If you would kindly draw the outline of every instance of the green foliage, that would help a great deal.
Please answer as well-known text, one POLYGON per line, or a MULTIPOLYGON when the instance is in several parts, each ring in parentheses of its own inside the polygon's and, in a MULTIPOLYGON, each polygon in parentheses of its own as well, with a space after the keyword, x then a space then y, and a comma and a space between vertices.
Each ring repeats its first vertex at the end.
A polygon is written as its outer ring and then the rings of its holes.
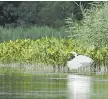
POLYGON ((93 59, 96 63, 96 64, 100 65, 104 65, 108 64, 107 60, 108 58, 108 46, 101 48, 94 46, 90 46, 87 48, 82 47, 74 40, 67 38, 69 39, 61 39, 53 38, 49 38, 45 37, 47 38, 36 39, 38 40, 22 39, 18 39, 14 41, 4 42, 0 44, 0 61, 4 63, 12 63, 16 62, 29 63, 38 63, 55 66, 66 66, 66 63, 70 56, 71 58, 72 56, 69 52, 73 51, 77 51, 80 54, 88 54, 89 57, 93 58, 93 59))
POLYGON ((95 3, 91 3, 91 8, 87 10, 88 9, 83 9, 83 13, 84 19, 79 23, 75 21, 71 20, 66 21, 68 22, 68 25, 70 29, 70 34, 76 34, 74 35, 80 34, 80 36, 79 36, 83 43, 83 44, 86 43, 88 45, 95 45, 99 47, 103 47, 107 45, 108 45, 108 32, 107 34, 108 28, 107 29, 108 25, 108 13, 107 11, 108 7, 108 3, 106 2, 93 2, 95 3))
POLYGON ((1 62, 24 62, 29 63, 27 62, 34 63, 40 63, 61 65, 63 64, 63 60, 69 56, 68 52, 70 52, 72 48, 72 41, 71 39, 67 40, 62 39, 50 38, 51 39, 47 38, 43 38, 36 40, 36 41, 28 39, 22 40, 11 41, 11 39, 9 42, 5 42, 0 44, 0 58, 1 62))

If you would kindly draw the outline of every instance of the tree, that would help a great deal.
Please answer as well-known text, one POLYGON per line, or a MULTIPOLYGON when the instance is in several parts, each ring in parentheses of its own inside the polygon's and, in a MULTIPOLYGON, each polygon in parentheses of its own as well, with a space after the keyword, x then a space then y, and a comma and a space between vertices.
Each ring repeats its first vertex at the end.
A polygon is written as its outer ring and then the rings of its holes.
POLYGON ((70 11, 69 9, 73 8, 70 6, 72 6, 72 2, 62 2, 58 1, 60 2, 47 2, 46 6, 43 7, 39 13, 40 19, 42 24, 43 24, 55 27, 59 27, 63 25, 64 25, 64 20, 67 16, 68 18, 69 13, 73 10, 70 11), (69 8, 70 7, 72 8, 69 8))
POLYGON ((85 5, 86 8, 88 4, 88 2, 84 2, 78 1, 77 2, 71 1, 65 1, 67 2, 61 1, 49 1, 45 2, 41 1, 30 1, 26 2, 20 1, 5 1, 7 2, 1 1, 0 4, 0 25, 5 26, 9 25, 7 26, 11 27, 9 26, 29 26, 36 25, 41 26, 46 25, 51 26, 57 28, 58 28, 65 25, 65 23, 64 19, 68 18, 66 17, 71 17, 75 20, 82 20, 83 17, 82 14, 80 7, 76 4, 80 4, 80 2, 85 5))
POLYGON ((14 2, 2 2, 4 1, 0 2, 0 25, 5 26, 8 24, 16 23, 17 17, 18 19, 17 14, 17 9, 18 5, 22 2, 16 2, 18 3, 14 2))
POLYGON ((17 21, 18 24, 21 25, 30 25, 28 26, 32 25, 37 24, 39 23, 39 19, 38 14, 41 8, 43 3, 41 2, 22 2, 19 7, 18 10, 18 17, 19 17, 17 21))

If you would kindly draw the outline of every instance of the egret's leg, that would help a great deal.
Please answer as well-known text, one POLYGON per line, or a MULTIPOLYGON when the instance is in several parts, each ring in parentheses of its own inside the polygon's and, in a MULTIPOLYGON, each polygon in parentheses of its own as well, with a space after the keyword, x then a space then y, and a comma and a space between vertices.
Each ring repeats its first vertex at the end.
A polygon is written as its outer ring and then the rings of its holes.
POLYGON ((53 70, 54 74, 56 71, 56 67, 57 66, 53 65, 53 70))
POLYGON ((93 68, 94 66, 93 70, 94 68, 93 72, 96 73, 96 65, 97 64, 93 63, 93 68))
POLYGON ((93 73, 91 72, 96 73, 96 63, 95 65, 94 61, 90 67, 90 73, 93 73))
POLYGON ((68 73, 70 73, 70 70, 68 66, 68 73))
POLYGON ((93 63, 90 67, 90 75, 92 73, 93 67, 93 63))

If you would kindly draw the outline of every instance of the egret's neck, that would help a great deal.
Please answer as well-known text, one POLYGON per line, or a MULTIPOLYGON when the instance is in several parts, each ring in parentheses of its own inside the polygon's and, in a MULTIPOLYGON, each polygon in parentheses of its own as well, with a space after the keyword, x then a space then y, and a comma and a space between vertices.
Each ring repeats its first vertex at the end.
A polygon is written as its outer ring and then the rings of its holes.
POLYGON ((72 51, 71 53, 76 57, 79 55, 77 53, 72 51))
POLYGON ((74 53, 74 56, 77 57, 79 55, 76 53, 74 53))

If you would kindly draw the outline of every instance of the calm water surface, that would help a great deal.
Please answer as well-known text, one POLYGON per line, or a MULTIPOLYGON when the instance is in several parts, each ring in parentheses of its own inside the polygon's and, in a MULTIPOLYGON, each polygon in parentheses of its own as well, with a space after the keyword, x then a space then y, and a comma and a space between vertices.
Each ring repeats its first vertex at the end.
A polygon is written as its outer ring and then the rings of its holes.
POLYGON ((108 99, 108 80, 101 77, 102 78, 98 78, 87 76, 78 75, 66 74, 62 76, 62 74, 38 74, 33 76, 29 75, 30 76, 24 75, 24 76, 12 74, 10 75, 6 74, 4 75, 0 75, 0 99, 108 99))

